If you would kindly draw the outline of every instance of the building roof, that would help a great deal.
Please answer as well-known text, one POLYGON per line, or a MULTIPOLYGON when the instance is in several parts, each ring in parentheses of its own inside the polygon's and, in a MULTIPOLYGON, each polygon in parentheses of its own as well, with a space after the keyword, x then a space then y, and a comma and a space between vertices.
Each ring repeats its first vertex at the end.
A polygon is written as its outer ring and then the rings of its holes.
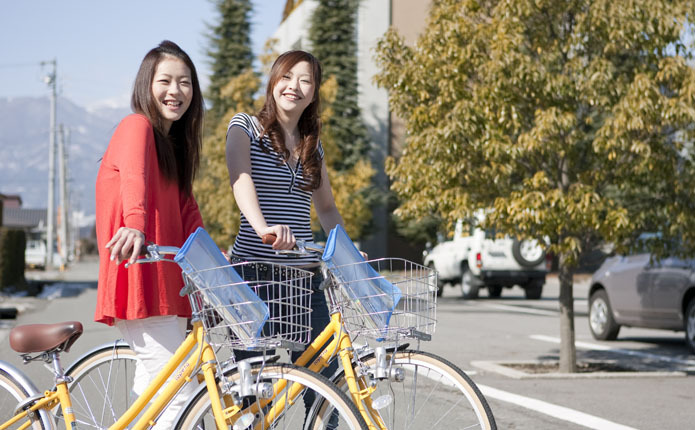
POLYGON ((302 0, 287 0, 285 4, 282 17, 282 21, 284 21, 302 2, 302 0))
POLYGON ((2 221, 4 227, 25 228, 32 228, 47 224, 46 223, 47 211, 46 209, 28 209, 22 208, 4 207, 2 221))
POLYGON ((3 206, 6 207, 21 207, 22 205, 22 200, 20 195, 14 194, 6 194, 0 193, 0 200, 2 200, 4 204, 3 206))

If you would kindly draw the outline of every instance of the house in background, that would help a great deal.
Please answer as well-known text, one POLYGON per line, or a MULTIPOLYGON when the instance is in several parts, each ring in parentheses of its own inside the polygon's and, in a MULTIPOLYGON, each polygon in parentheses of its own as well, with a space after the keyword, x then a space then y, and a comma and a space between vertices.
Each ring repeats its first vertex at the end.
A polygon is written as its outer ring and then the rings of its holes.
POLYGON ((46 230, 46 223, 47 209, 30 209, 22 208, 22 201, 19 195, 4 194, 0 193, 0 200, 2 208, 2 216, 0 220, 0 225, 10 228, 16 228, 24 230, 27 235, 27 240, 45 238, 46 230))
MULTIPOLYGON (((20 196, 16 195, 12 195, 0 194, 0 206, 2 206, 2 217, 0 220, 0 226, 11 228, 20 229, 26 232, 26 240, 25 261, 27 266, 36 267, 44 267, 46 259, 46 242, 47 228, 46 224, 47 214, 47 209, 21 208, 22 201, 20 196)), ((63 268, 66 260, 54 246, 53 261, 53 266, 63 268)))
MULTIPOLYGON (((388 190, 389 182, 384 170, 384 161, 387 156, 397 156, 401 153, 404 140, 404 122, 389 111, 388 91, 376 86, 372 79, 379 70, 374 62, 375 49, 378 41, 390 27, 395 28, 408 44, 413 44, 424 29, 429 12, 431 0, 362 0, 359 4, 357 23, 357 59, 358 103, 361 110, 363 122, 367 128, 373 149, 370 155, 374 166, 378 169, 375 184, 380 190, 388 190)), ((287 0, 283 15, 283 20, 273 36, 278 41, 274 48, 279 53, 294 49, 312 50, 308 35, 312 15, 318 4, 318 0, 287 0)), ((422 257, 421 251, 412 248, 390 228, 390 215, 385 205, 374 209, 374 229, 371 237, 362 241, 362 248, 372 257, 401 257, 419 261, 422 257)))
POLYGON ((20 208, 22 205, 22 201, 21 196, 17 195, 8 195, 0 193, 0 201, 2 201, 2 206, 8 208, 20 208))

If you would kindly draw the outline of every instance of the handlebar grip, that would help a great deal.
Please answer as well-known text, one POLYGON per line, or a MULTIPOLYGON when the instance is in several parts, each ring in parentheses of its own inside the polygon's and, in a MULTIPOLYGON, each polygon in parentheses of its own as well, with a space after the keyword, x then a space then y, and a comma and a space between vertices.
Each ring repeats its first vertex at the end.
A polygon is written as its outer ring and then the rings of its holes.
POLYGON ((276 235, 272 234, 266 234, 262 236, 262 243, 267 245, 271 245, 276 241, 277 237, 276 235))

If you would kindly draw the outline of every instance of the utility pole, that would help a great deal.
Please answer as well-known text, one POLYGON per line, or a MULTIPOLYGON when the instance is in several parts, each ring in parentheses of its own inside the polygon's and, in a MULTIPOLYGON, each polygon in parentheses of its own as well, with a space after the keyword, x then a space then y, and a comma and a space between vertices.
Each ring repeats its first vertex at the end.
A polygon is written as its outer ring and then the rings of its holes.
POLYGON ((47 246, 45 269, 51 269, 53 264, 54 228, 54 214, 55 198, 54 194, 55 186, 55 157, 56 135, 56 110, 57 88, 57 59, 49 61, 41 62, 41 66, 48 65, 52 65, 52 71, 43 79, 51 89, 50 98, 50 114, 49 155, 48 159, 49 165, 48 190, 47 217, 47 246))
POLYGON ((60 124, 59 129, 58 152, 59 181, 60 215, 60 224, 59 237, 61 261, 61 272, 67 263, 68 251, 68 212, 66 170, 66 164, 67 160, 65 148, 67 137, 69 134, 69 129, 64 128, 63 124, 60 124))

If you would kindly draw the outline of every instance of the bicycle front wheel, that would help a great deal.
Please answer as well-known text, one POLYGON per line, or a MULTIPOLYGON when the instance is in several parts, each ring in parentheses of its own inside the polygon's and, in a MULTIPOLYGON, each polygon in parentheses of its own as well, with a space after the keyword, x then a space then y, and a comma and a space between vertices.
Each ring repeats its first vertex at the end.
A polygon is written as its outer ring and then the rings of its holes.
MULTIPOLYGON (((14 412, 19 403, 29 397, 29 392, 11 373, 0 367, 0 425, 8 421, 15 415, 14 412)), ((40 419, 33 422, 30 428, 34 430, 41 430, 45 428, 40 419)), ((25 420, 23 420, 8 429, 15 429, 29 422, 29 417, 25 420)))
MULTIPOLYGON (((403 370, 403 379, 399 381, 388 379, 373 379, 377 389, 369 396, 373 406, 389 430, 426 429, 478 429, 495 430, 496 425, 488 403, 474 382, 459 368, 443 358, 427 352, 406 350, 396 352, 393 358, 393 369, 399 368, 403 370)), ((349 392, 343 369, 331 378, 342 391, 349 392)), ((375 369, 377 363, 374 353, 359 359, 368 368, 375 369)), ((387 353, 386 364, 391 363, 392 353, 387 353)))
MULTIPOLYGON (((303 368, 288 364, 258 364, 251 369, 254 382, 275 384, 283 380, 287 381, 287 387, 273 397, 275 401, 284 400, 285 408, 271 424, 271 427, 263 427, 261 414, 256 414, 254 421, 241 428, 303 429, 308 430, 335 429, 367 430, 368 428, 356 407, 346 395, 338 391, 327 378, 309 371, 303 368), (308 423, 306 419, 307 411, 315 401, 325 405, 320 416, 316 416, 308 423), (286 398, 288 390, 294 383, 306 387, 293 402, 286 398)), ((175 428, 184 430, 197 429, 216 429, 208 391, 203 388, 186 407, 175 428)), ((225 377, 233 384, 238 383, 240 375, 235 369, 225 373, 225 377)))
MULTIPOLYGON (((137 359, 135 354, 127 345, 119 343, 103 346, 82 357, 66 371, 66 375, 72 377, 73 381, 68 386, 77 423, 80 429, 107 429, 118 420, 130 406, 136 397, 132 392, 137 359)), ((56 417, 59 428, 65 425, 61 411, 56 411, 56 417)))

